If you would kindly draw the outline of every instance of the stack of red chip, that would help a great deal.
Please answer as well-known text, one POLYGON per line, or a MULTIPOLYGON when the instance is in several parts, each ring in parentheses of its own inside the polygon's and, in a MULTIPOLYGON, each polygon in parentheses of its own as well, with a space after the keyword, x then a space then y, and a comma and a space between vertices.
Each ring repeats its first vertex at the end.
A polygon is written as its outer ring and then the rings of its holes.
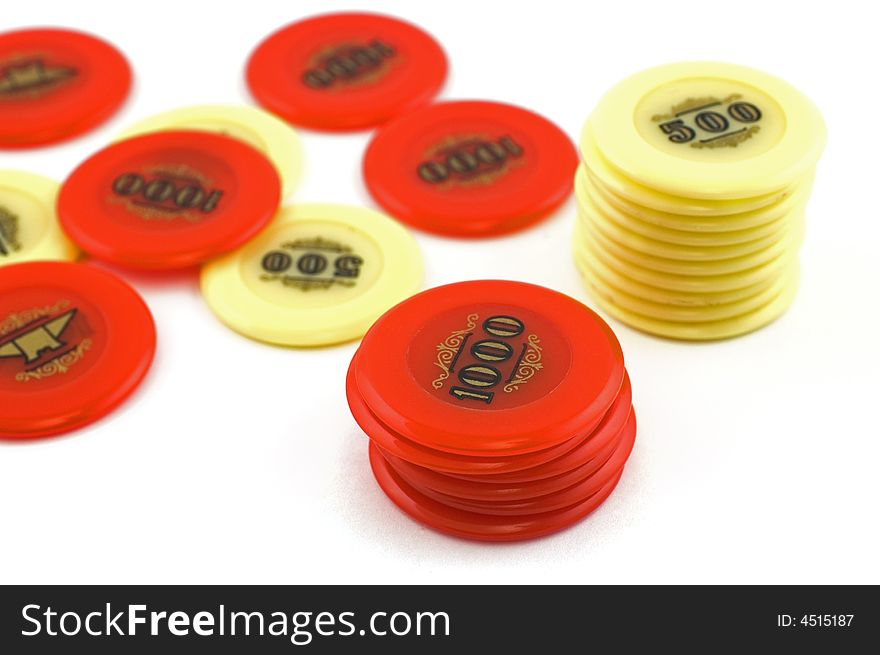
POLYGON ((629 382, 618 340, 602 319, 575 299, 539 286, 509 281, 472 281, 435 288, 408 299, 385 314, 366 335, 348 370, 347 395, 352 414, 371 440, 370 459, 377 482, 398 506, 415 518, 436 529, 460 537, 491 541, 508 541, 532 538, 558 531, 587 516, 609 496, 620 479, 634 443, 636 427, 629 382))
POLYGON ((415 228, 442 235, 474 238, 501 235, 531 226, 549 217, 571 194, 577 162, 577 153, 569 137, 548 119, 520 107, 488 101, 455 101, 438 103, 417 109, 395 119, 379 130, 369 145, 363 160, 363 175, 368 189, 375 200, 392 215, 415 228))
POLYGON ((287 25, 267 37, 253 51, 247 63, 246 78, 251 92, 260 105, 292 124, 310 128, 337 131, 371 128, 431 101, 440 90, 447 76, 448 63, 441 46, 428 34, 416 26, 392 17, 369 13, 344 12, 316 16, 287 25))

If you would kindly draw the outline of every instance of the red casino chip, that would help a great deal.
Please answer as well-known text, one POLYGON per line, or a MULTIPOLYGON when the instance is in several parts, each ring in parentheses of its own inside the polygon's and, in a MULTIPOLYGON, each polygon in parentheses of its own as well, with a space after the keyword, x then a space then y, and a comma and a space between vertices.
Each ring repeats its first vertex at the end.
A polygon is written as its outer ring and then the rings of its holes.
POLYGON ((447 75, 447 60, 439 44, 429 35, 414 25, 387 16, 361 13, 340 13, 320 16, 291 24, 272 34, 256 47, 247 64, 246 79, 252 94, 263 107, 295 125, 326 130, 350 130, 372 127, 429 102, 440 90, 447 75))
MULTIPOLYGON (((579 436, 570 442, 575 445, 563 455, 531 467, 509 472, 494 472, 488 475, 480 475, 479 481, 485 483, 508 485, 557 477, 593 462, 607 448, 617 442, 621 434, 631 420, 633 415, 631 388, 627 379, 625 385, 598 427, 586 436, 579 436)), ((469 481, 474 471, 463 474, 449 474, 469 481)))
POLYGON ((407 514, 435 529, 461 538, 485 541, 516 541, 541 537, 561 530, 583 519, 603 503, 615 488, 620 478, 622 471, 604 485, 598 492, 576 504, 560 510, 508 517, 488 515, 454 508, 427 497, 400 478, 372 444, 370 450, 370 462, 375 478, 386 495, 407 514))
POLYGON ((477 280, 431 289, 401 303, 381 317, 366 335, 348 370, 347 395, 352 414, 371 440, 371 462, 378 484, 405 512, 439 530, 462 537, 493 541, 531 538, 561 529, 587 515, 606 498, 618 481, 635 442, 636 427, 631 388, 617 340, 606 324, 588 308, 562 294, 526 283, 477 280))
POLYGON ((112 45, 91 35, 63 29, 26 29, 0 34, 0 148, 25 148, 57 142, 86 132, 108 119, 121 105, 129 93, 131 85, 131 70, 124 56, 112 45))
POLYGON ((48 262, 18 264, 0 268, 0 406, 4 407, 0 421, 0 439, 23 439, 46 436, 69 431, 101 419, 128 397, 144 378, 152 363, 156 342, 155 326, 150 311, 137 293, 114 275, 84 264, 48 262))
POLYGON ((416 228, 443 235, 477 237, 507 233, 533 224, 546 217, 571 195, 578 157, 571 139, 555 125, 539 115, 518 107, 493 102, 463 101, 440 103, 419 109, 393 121, 379 131, 369 145, 363 163, 363 173, 367 187, 377 202, 391 214, 416 228))
MULTIPOLYGON (((462 502, 485 503, 489 504, 528 500, 538 498, 559 492, 592 478, 610 461, 615 453, 621 450, 623 438, 619 438, 604 447, 594 459, 579 467, 561 475, 550 478, 513 484, 484 483, 476 476, 468 480, 458 477, 447 476, 393 457, 383 452, 383 456, 399 475, 410 484, 429 496, 433 493, 448 499, 455 499, 462 502)), ((634 424, 626 430, 634 433, 634 424)))
MULTIPOLYGON (((565 471, 548 477, 540 472, 541 466, 520 473, 534 473, 534 477, 517 480, 498 480, 497 476, 475 475, 450 475, 400 459, 379 448, 383 455, 399 474, 414 486, 426 487, 440 493, 465 499, 483 501, 496 501, 532 498, 556 492, 592 476, 606 463, 635 429, 634 414, 629 407, 626 423, 611 439, 607 439, 597 447, 596 454, 585 462, 565 463, 565 471)), ((572 458, 570 454, 559 458, 560 464, 572 458)))
POLYGON ((609 327, 592 311, 568 296, 536 285, 502 281, 472 281, 443 286, 420 293, 385 313, 363 339, 354 375, 357 388, 367 406, 388 428, 434 450, 469 456, 483 456, 500 452, 512 456, 548 449, 596 427, 620 391, 624 380, 624 360, 619 344, 609 327))
POLYGON ((242 141, 203 131, 169 131, 149 134, 116 143, 99 152, 81 164, 63 184, 58 201, 58 216, 65 231, 82 249, 91 255, 124 266, 149 269, 177 269, 197 265, 244 244, 270 222, 280 203, 280 182, 277 172, 265 156, 242 141))

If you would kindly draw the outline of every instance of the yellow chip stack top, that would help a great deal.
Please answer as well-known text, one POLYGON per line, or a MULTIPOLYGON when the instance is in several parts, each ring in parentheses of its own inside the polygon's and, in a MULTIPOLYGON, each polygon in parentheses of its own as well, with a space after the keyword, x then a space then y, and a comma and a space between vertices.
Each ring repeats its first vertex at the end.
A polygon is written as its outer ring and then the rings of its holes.
POLYGON ((635 328, 664 337, 692 340, 724 339, 756 330, 780 316, 793 300, 798 280, 798 250, 804 235, 804 216, 817 162, 825 145, 825 125, 816 107, 791 85, 760 71, 731 64, 702 62, 666 65, 638 73, 618 84, 603 97, 583 128, 580 147, 583 162, 576 175, 578 219, 574 237, 574 257, 594 298, 608 313, 635 328))
POLYGON ((148 117, 131 126, 118 136, 119 141, 151 132, 171 130, 201 130, 219 133, 243 141, 267 156, 276 168, 282 183, 282 198, 290 195, 300 179, 303 166, 302 148, 297 132, 286 123, 273 115, 255 107, 228 105, 200 105, 174 109, 148 117))

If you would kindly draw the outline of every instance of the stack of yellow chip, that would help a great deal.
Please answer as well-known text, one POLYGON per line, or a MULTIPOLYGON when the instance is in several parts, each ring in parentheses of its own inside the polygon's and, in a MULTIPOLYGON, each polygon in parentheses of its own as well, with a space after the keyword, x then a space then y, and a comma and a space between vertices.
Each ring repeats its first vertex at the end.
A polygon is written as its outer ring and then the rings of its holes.
POLYGON ((579 214, 574 241, 575 259, 596 301, 610 314, 637 329, 670 338, 707 340, 731 337, 760 328, 781 315, 789 305, 797 288, 799 246, 803 238, 805 205, 810 194, 815 167, 825 143, 825 125, 816 107, 793 87, 765 73, 735 65, 712 63, 681 63, 646 70, 623 81, 606 94, 585 124, 580 145, 583 163, 575 177, 579 214))

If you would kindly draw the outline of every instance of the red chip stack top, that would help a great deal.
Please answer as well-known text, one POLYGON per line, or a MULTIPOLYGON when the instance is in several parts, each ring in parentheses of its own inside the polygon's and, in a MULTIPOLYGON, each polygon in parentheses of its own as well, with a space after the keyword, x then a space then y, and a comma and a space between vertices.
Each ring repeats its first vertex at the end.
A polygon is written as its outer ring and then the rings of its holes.
POLYGON ((367 333, 348 370, 347 389, 348 402, 356 421, 371 439, 370 458, 376 480, 393 501, 413 517, 438 530, 460 537, 491 541, 508 541, 532 538, 555 532, 583 518, 604 501, 618 483, 634 443, 636 427, 631 390, 618 340, 601 318, 572 298, 536 285, 504 281, 471 281, 440 287, 421 293, 391 309, 367 333))

